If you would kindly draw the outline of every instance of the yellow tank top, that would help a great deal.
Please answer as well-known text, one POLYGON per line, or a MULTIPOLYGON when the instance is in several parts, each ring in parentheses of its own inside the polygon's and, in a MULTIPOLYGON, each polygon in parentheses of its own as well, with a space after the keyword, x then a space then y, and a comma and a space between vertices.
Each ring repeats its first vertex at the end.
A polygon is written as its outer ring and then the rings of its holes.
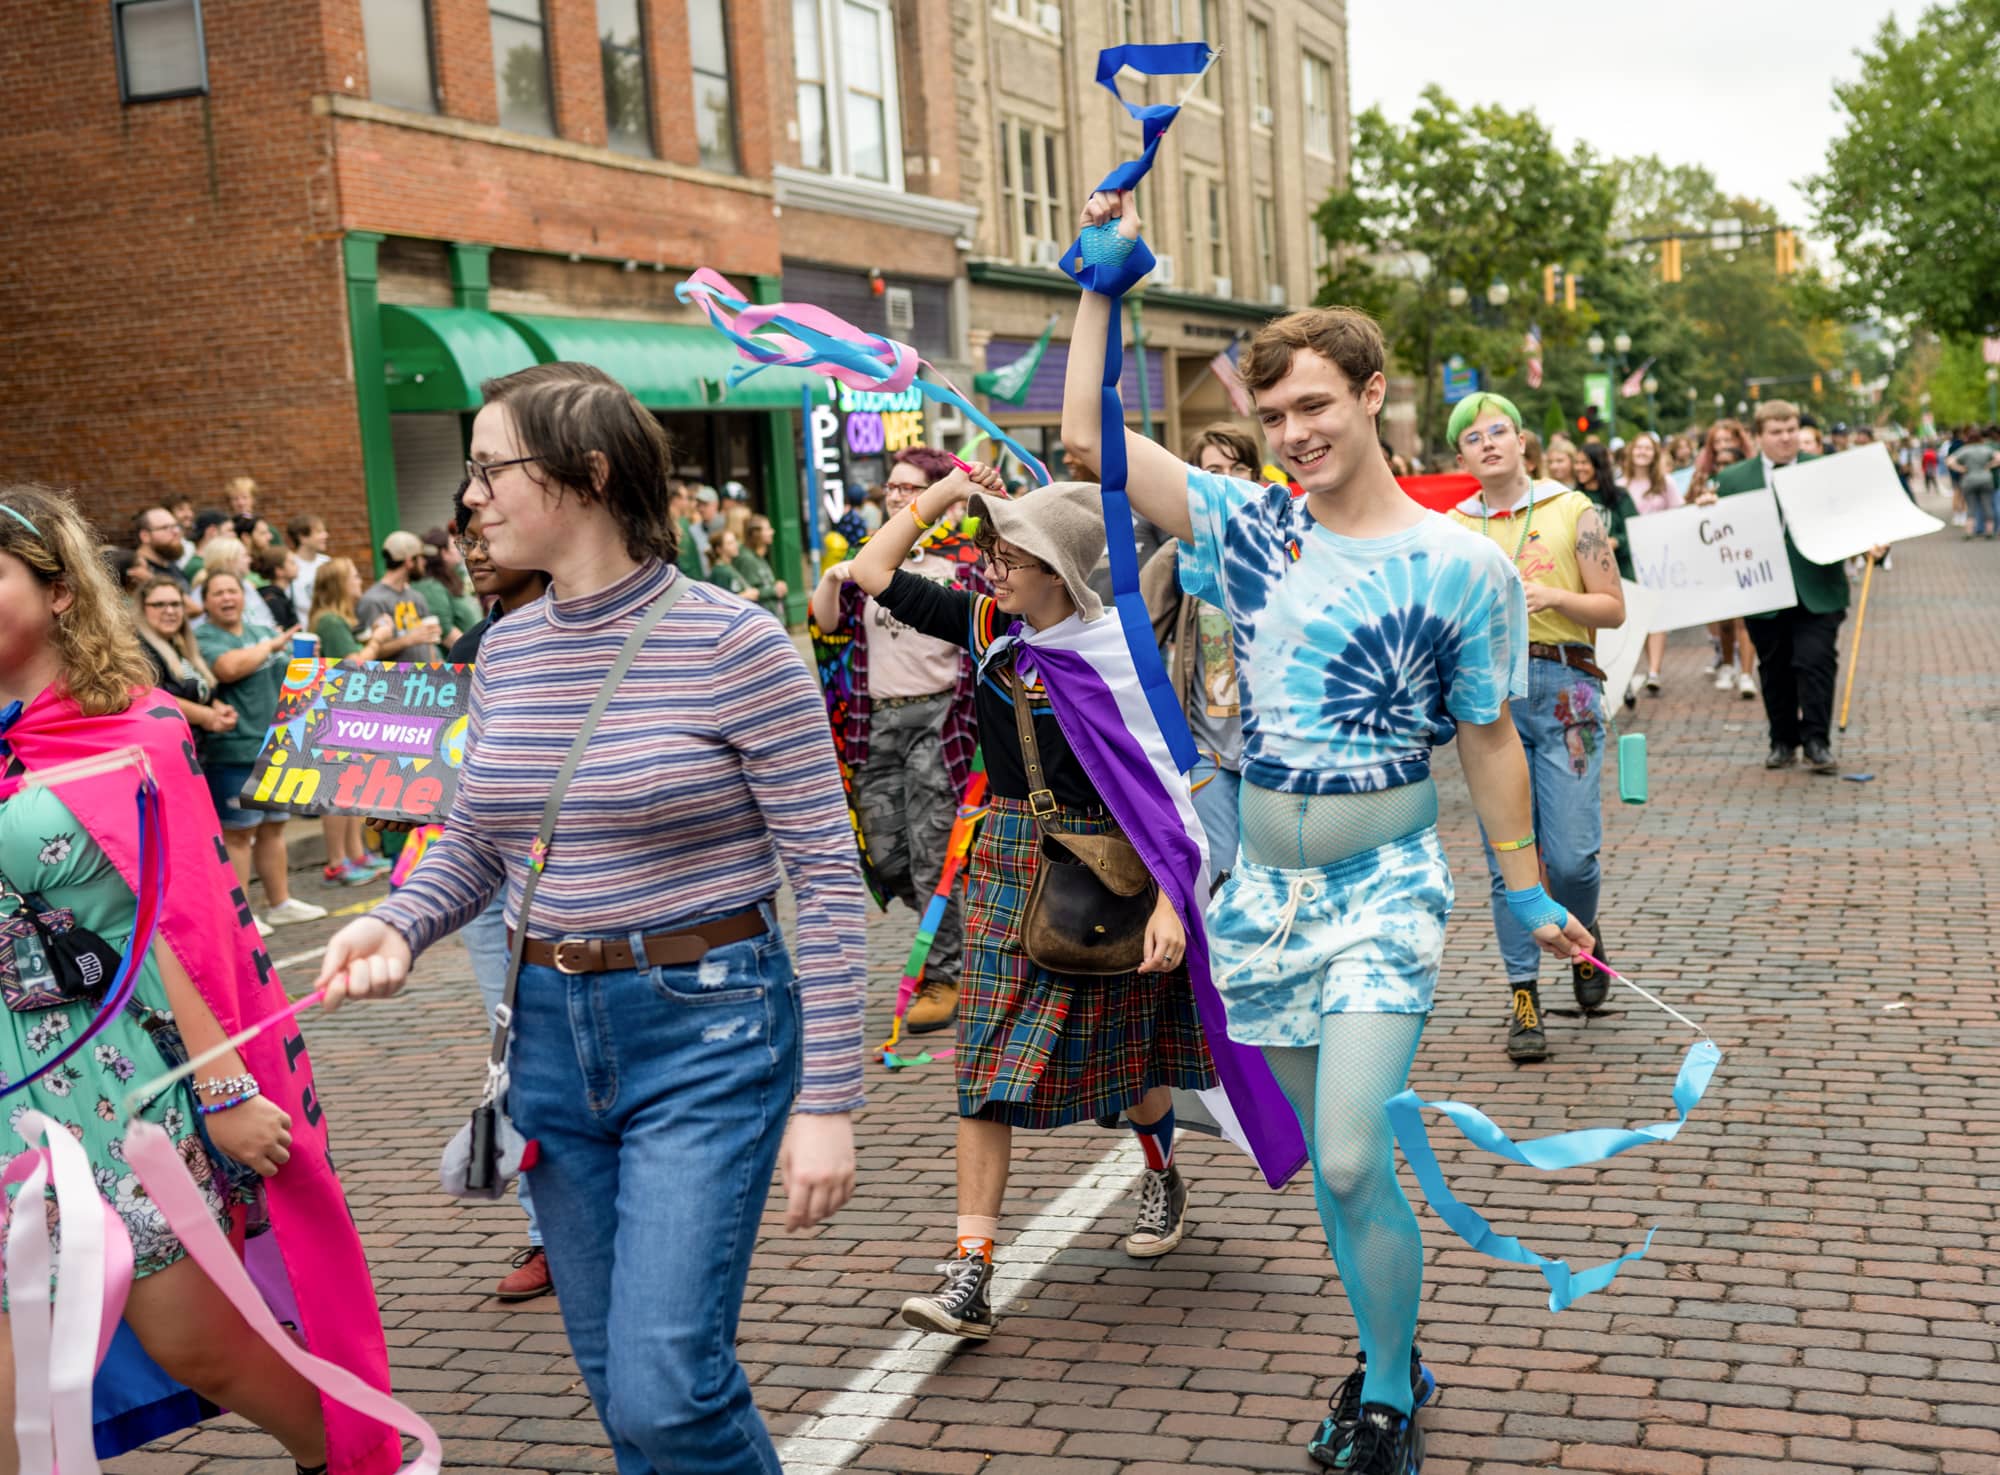
MULTIPOLYGON (((1582 515, 1594 507, 1587 495, 1548 480, 1535 483, 1531 504, 1510 514, 1484 517, 1454 510, 1450 515, 1462 525, 1487 536, 1512 558, 1522 579, 1581 593, 1583 589, 1576 553, 1577 529, 1582 515)), ((1530 615, 1529 638, 1532 643, 1591 645, 1595 633, 1567 616, 1548 608, 1530 615)))

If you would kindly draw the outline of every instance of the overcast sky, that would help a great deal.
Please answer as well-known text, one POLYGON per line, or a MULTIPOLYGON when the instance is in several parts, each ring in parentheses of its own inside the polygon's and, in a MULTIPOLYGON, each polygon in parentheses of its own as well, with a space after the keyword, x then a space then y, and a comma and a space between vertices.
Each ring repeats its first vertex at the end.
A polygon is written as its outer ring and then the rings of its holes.
POLYGON ((1459 103, 1495 102, 1515 111, 1532 106, 1564 146, 1583 139, 1604 155, 1658 155, 1670 163, 1697 163, 1710 168, 1725 191, 1771 200, 1788 223, 1811 224, 1798 181, 1821 168, 1838 124, 1831 84, 1860 74, 1856 50, 1869 44, 1882 21, 1893 13, 1906 34, 1925 7, 1916 0, 1693 0, 1626 6, 1606 0, 1532 0, 1511 7, 1486 0, 1432 0, 1415 7, 1378 0, 1348 0, 1350 80, 1355 112, 1378 104, 1392 120, 1407 121, 1423 87, 1435 81, 1459 103))

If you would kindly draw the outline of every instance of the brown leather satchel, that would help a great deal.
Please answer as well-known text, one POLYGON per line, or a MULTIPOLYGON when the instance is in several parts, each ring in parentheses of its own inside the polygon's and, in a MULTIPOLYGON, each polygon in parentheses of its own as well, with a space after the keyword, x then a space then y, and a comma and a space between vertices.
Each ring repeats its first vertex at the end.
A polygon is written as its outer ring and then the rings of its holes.
POLYGON ((1145 957, 1145 929, 1156 904, 1157 888, 1136 848, 1121 833, 1083 834, 1056 828, 1046 821, 1058 811, 1053 791, 1046 786, 1028 700, 1017 672, 1009 675, 1018 734, 1030 790, 1028 800, 1041 842, 1037 869, 1024 913, 1022 945, 1030 960, 1050 972, 1075 976, 1110 976, 1134 971, 1145 957))

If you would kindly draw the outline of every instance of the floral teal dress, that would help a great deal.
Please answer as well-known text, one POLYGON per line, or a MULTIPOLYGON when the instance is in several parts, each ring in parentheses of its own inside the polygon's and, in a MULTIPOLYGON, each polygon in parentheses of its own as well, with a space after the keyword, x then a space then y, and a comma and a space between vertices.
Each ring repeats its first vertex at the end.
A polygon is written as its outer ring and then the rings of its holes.
MULTIPOLYGON (((25 1148, 20 1118, 32 1108, 63 1124, 86 1149, 100 1194, 116 1209, 131 1236, 137 1276, 145 1276, 178 1262, 186 1252, 124 1157, 122 1103, 131 1086, 157 1076, 184 1057, 156 959, 149 956, 137 982, 132 1003, 83 1050, 33 1084, 0 1100, 6 1123, 0 1147, 8 1161, 25 1148)), ((30 786, 0 805, 0 873, 15 893, 37 893, 46 907, 72 910, 79 925, 97 933, 122 954, 129 948, 136 917, 136 899, 107 857, 59 798, 48 789, 30 786)), ((83 1002, 23 1014, 0 1008, 0 1085, 21 1080, 70 1042, 91 1021, 92 1007, 83 1002)), ((220 1224, 227 1228, 232 1190, 199 1129, 191 1086, 183 1080, 138 1112, 162 1127, 174 1143, 220 1224)))

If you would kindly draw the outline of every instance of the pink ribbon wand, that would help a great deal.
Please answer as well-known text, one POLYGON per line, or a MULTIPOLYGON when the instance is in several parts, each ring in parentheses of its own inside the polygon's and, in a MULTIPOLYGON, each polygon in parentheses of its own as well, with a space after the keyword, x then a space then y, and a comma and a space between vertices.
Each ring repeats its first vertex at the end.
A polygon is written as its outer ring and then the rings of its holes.
POLYGON ((1704 1027, 1673 1008, 1662 1000, 1587 951, 1578 948, 1576 956, 1600 969, 1608 976, 1624 986, 1631 989, 1661 1010, 1693 1030, 1705 1040, 1711 1039, 1704 1027))

